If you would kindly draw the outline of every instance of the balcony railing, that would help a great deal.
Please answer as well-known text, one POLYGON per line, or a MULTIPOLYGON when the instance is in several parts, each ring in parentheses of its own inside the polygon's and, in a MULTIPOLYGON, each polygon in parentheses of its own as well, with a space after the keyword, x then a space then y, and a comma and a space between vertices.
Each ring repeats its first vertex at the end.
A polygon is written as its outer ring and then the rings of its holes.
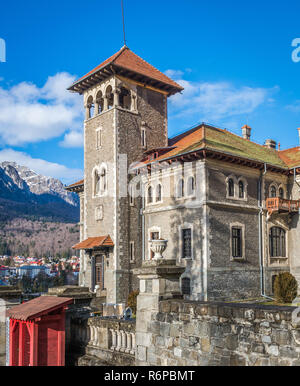
POLYGON ((300 200, 288 200, 277 197, 278 198, 268 198, 266 202, 266 206, 269 214, 271 215, 275 212, 282 213, 286 213, 286 212, 290 213, 295 212, 299 212, 300 204, 300 200))

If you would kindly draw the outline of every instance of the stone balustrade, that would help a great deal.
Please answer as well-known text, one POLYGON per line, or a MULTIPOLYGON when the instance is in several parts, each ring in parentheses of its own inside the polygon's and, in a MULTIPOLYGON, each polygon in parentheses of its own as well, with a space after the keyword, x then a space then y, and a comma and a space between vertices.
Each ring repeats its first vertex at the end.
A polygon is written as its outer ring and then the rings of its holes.
POLYGON ((97 317, 92 317, 85 320, 73 320, 71 326, 71 337, 74 346, 81 347, 85 353, 91 353, 96 357, 103 359, 112 358, 119 363, 123 364, 127 364, 129 361, 133 363, 135 358, 136 346, 135 321, 128 321, 97 317))

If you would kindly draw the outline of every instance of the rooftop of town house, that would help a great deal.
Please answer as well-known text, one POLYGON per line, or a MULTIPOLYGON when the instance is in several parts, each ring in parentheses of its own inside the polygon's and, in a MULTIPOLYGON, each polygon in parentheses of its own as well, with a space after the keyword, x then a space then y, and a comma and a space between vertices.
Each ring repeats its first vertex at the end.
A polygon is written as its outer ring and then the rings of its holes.
POLYGON ((137 55, 130 50, 127 46, 123 46, 119 51, 96 67, 78 80, 69 88, 69 90, 81 93, 100 81, 114 74, 117 74, 132 79, 145 85, 148 85, 164 91, 170 95, 174 94, 183 90, 181 86, 137 55))
MULTIPOLYGON (((173 138, 169 139, 169 145, 172 149, 159 154, 154 159, 149 156, 145 157, 141 162, 136 164, 134 168, 139 168, 152 163, 171 159, 175 158, 202 150, 210 151, 247 160, 255 161, 261 164, 264 163, 288 171, 291 167, 300 166, 300 148, 290 149, 280 151, 261 145, 230 132, 230 131, 211 126, 204 123, 173 138)), ((147 154, 152 153, 148 151, 147 154)))
POLYGON ((41 296, 30 301, 11 308, 11 309, 7 311, 7 316, 8 316, 14 319, 26 321, 26 320, 35 318, 49 313, 60 308, 66 307, 68 305, 74 302, 72 298, 68 298, 51 296, 41 296))
POLYGON ((104 236, 96 237, 91 237, 79 243, 72 247, 74 249, 78 249, 78 250, 82 249, 89 250, 87 249, 92 249, 100 247, 109 247, 114 246, 114 244, 110 236, 108 235, 104 236))

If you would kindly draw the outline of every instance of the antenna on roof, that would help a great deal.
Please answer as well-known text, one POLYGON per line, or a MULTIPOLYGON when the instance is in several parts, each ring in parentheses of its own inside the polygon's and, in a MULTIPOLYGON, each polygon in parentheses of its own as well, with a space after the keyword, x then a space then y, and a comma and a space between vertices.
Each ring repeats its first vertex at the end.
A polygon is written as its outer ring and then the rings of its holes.
POLYGON ((125 28, 125 24, 124 9, 124 2, 125 1, 121 0, 122 13, 123 27, 124 44, 125 47, 126 45, 126 39, 125 28))

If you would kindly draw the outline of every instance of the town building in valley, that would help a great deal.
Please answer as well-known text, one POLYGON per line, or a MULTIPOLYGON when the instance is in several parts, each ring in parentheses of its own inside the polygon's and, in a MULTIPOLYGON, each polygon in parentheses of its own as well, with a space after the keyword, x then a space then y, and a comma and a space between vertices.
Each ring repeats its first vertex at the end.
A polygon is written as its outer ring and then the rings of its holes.
POLYGON ((78 193, 80 198, 80 243, 73 247, 81 250, 80 285, 87 286, 110 304, 125 303, 130 292, 138 289, 138 280, 133 271, 146 260, 151 260, 164 249, 163 258, 176 260, 177 264, 186 268, 180 280, 182 293, 188 300, 230 300, 272 295, 274 279, 279 272, 290 271, 300 281, 300 252, 296 242, 299 238, 300 146, 281 151, 274 140, 267 140, 263 146, 251 141, 251 128, 246 125, 241 129, 241 135, 203 123, 173 138, 168 138, 168 97, 183 91, 182 87, 132 52, 125 45, 121 50, 72 85, 70 91, 82 94, 86 113, 84 124, 84 179, 66 188, 78 193))

